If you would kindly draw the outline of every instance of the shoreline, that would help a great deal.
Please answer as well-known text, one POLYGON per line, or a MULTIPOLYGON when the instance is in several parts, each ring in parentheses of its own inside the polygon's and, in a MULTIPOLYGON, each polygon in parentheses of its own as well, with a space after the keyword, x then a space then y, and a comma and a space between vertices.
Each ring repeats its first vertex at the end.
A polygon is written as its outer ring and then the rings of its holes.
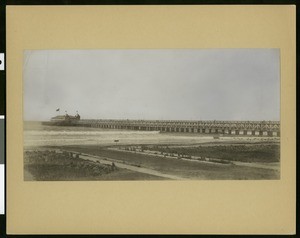
MULTIPOLYGON (((107 161, 121 163, 120 171, 105 176, 93 177, 80 177, 72 176, 72 170, 67 170, 73 180, 112 180, 116 181, 127 180, 153 180, 174 179, 213 180, 245 180, 280 179, 280 162, 279 158, 280 142, 280 137, 257 137, 241 135, 237 136, 225 136, 215 137, 211 134, 163 132, 132 130, 126 130, 93 128, 38 126, 33 128, 25 128, 24 133, 24 151, 45 151, 50 150, 55 151, 69 151, 91 157, 98 156, 98 163, 104 157, 107 161), (135 150, 131 153, 117 149, 121 147, 130 147, 135 150), (138 153, 141 147, 154 153, 138 153), (140 173, 144 169, 147 173, 140 173)), ((53 172, 57 181, 64 181, 66 177, 62 171, 66 165, 62 165, 58 170, 62 170, 60 175, 55 175, 55 169, 53 172)), ((51 170, 53 166, 45 162, 46 168, 36 164, 36 167, 47 173, 47 166, 51 170)))

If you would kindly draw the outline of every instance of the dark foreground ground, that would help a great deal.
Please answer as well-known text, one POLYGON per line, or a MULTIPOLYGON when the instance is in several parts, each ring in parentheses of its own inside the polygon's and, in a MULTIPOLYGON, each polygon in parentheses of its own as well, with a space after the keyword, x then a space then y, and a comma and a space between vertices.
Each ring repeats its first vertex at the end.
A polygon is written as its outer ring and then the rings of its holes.
POLYGON ((253 180, 276 179, 280 179, 279 162, 279 144, 261 143, 255 143, 250 145, 244 144, 233 144, 221 145, 217 143, 215 144, 196 146, 163 146, 143 145, 146 149, 150 149, 161 152, 176 153, 187 155, 194 155, 227 160, 238 162, 248 162, 235 164, 231 163, 213 163, 189 161, 186 159, 180 159, 143 154, 134 152, 111 150, 111 148, 92 145, 88 146, 66 146, 62 149, 85 153, 115 160, 120 162, 133 164, 158 171, 162 173, 171 174, 187 179, 229 180, 253 180), (260 163, 265 166, 274 165, 269 168, 259 168, 260 163), (258 165, 258 167, 253 167, 253 165, 258 165))
POLYGON ((177 145, 163 145, 105 146, 93 145, 59 146, 46 147, 24 152, 24 180, 64 181, 71 180, 162 180, 167 178, 154 175, 117 167, 112 165, 113 162, 131 165, 156 171, 162 174, 173 175, 183 179, 206 180, 259 180, 280 179, 280 148, 279 143, 274 142, 236 143, 217 143, 211 143, 185 146, 177 145), (79 158, 80 153, 96 156, 112 163, 104 164, 99 162, 91 161, 79 158), (199 161, 192 158, 200 157, 199 161))
MULTIPOLYGON (((209 158, 223 159, 224 160, 245 162, 252 163, 272 163, 280 161, 280 147, 278 142, 253 142, 249 143, 237 142, 231 143, 218 142, 213 143, 204 143, 200 145, 188 146, 164 145, 143 145, 138 147, 142 150, 147 150, 156 151, 160 153, 174 154, 178 155, 189 156, 199 156, 209 158)), ((126 150, 130 147, 125 147, 126 150)))
POLYGON ((160 177, 136 172, 125 169, 118 168, 112 164, 108 165, 82 159, 77 157, 74 154, 57 152, 53 150, 33 150, 24 152, 24 181, 69 181, 114 180, 160 180, 165 179, 160 177))

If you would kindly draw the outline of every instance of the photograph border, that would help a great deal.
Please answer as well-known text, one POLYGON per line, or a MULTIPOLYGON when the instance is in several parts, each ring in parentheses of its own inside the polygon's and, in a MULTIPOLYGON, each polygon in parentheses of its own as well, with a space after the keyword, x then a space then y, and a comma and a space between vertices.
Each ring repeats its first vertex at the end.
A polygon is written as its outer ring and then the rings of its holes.
POLYGON ((157 21, 164 15, 163 20, 174 20, 164 24, 177 24, 169 33, 173 37, 179 28, 184 36, 170 43, 168 32, 164 33, 164 43, 153 37, 146 43, 140 23, 132 24, 133 17, 127 10, 120 12, 117 7, 112 6, 103 8, 95 7, 64 9, 58 7, 48 8, 36 7, 32 8, 9 6, 7 10, 7 67, 8 71, 7 90, 7 158, 15 158, 15 160, 7 160, 7 231, 11 234, 31 233, 42 234, 54 233, 58 234, 137 233, 153 233, 194 234, 199 233, 240 234, 244 233, 257 234, 291 234, 295 232, 295 150, 295 53, 295 6, 289 6, 216 6, 170 7, 177 10, 172 14, 168 13, 165 6, 157 9, 154 15, 148 15, 152 8, 159 8, 155 6, 146 9, 141 6, 133 6, 132 9, 140 8, 136 17, 142 17, 157 38, 164 28, 157 21), (128 47, 151 45, 165 47, 176 46, 176 43, 196 47, 203 43, 205 47, 258 47, 277 46, 282 51, 281 92, 282 99, 281 103, 282 129, 281 138, 283 153, 288 159, 281 163, 282 179, 278 181, 230 181, 202 181, 192 182, 188 185, 184 182, 145 183, 125 182, 114 184, 107 182, 105 187, 95 182, 88 184, 73 182, 66 187, 63 183, 47 183, 42 185, 35 182, 26 185, 21 181, 23 160, 20 152, 22 147, 22 125, 20 116, 22 101, 20 90, 22 75, 22 56, 20 52, 24 49, 60 48, 65 47, 101 47, 106 48, 119 46, 128 47), (100 30, 96 39, 86 38, 82 31, 96 31, 95 23, 85 28, 83 23, 72 26, 66 32, 62 31, 63 25, 67 23, 67 17, 72 16, 73 22, 88 14, 93 19, 113 19, 107 27, 100 30), (192 32, 189 25, 193 16, 197 24, 201 25, 198 11, 204 13, 206 19, 214 20, 208 27, 206 23, 205 33, 210 33, 209 37, 200 40, 192 32), (54 8, 56 17, 61 17, 66 21, 60 26, 50 21, 54 8), (120 13, 127 21, 129 34, 124 34, 124 29, 120 27, 120 13), (248 24, 247 33, 251 39, 246 39, 241 31, 243 22, 248 24), (90 205, 98 204, 98 197, 101 197, 101 205, 92 211, 90 205), (111 42, 104 40, 96 42, 99 36, 107 35, 111 42), (86 218, 91 224, 80 224, 80 216, 86 218), (127 207, 116 198, 121 196, 126 202, 127 207), (213 19, 210 15, 212 11, 219 14, 213 19), (262 36, 251 42, 258 32, 262 36), (107 14, 107 9, 117 12, 107 14), (57 217, 57 210, 64 216, 57 217), (74 39, 75 34, 80 32, 79 37, 74 39), (86 194, 85 198, 78 196, 78 194, 86 194), (188 20, 179 18, 188 15, 188 20), (222 40, 215 37, 223 34, 222 40), (255 13, 255 18, 251 17, 250 12, 255 13), (61 40, 59 36, 64 36, 64 44, 61 40), (226 23, 220 21, 226 16, 226 23), (103 15, 97 15, 98 11, 102 11, 103 15), (288 204, 281 208, 279 204, 288 204), (31 219, 25 218, 31 213, 31 219), (51 33, 58 34, 51 38, 51 33), (273 38, 281 33, 281 37, 273 38), (115 36, 121 36, 117 41, 115 36), (94 191, 94 196, 88 192, 94 191), (81 200, 87 200, 89 205, 81 200), (236 194, 239 198, 235 202, 236 194), (145 11, 143 16, 140 10, 145 11), (100 222, 103 226, 97 227, 100 222), (111 204, 116 205, 110 209, 111 204))

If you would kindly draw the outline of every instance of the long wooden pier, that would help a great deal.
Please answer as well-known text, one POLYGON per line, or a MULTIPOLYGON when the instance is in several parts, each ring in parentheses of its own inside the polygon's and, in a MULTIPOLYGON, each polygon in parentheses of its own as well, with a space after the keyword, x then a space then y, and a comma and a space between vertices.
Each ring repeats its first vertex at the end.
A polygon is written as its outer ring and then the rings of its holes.
POLYGON ((77 126, 93 127, 97 128, 118 129, 137 130, 182 133, 222 134, 227 135, 237 135, 260 136, 280 136, 280 121, 219 121, 215 120, 207 121, 199 121, 177 120, 125 120, 101 119, 97 120, 95 119, 87 120, 89 119, 84 119, 76 122, 77 126))

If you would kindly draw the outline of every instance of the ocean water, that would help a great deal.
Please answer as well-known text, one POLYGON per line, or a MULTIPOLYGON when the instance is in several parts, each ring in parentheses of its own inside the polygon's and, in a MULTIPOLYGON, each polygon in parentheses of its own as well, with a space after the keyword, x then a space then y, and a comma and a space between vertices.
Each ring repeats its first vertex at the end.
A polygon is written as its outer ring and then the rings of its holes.
POLYGON ((51 126, 42 124, 38 122, 24 122, 24 146, 44 146, 75 145, 114 145, 116 144, 115 140, 119 140, 118 144, 122 145, 127 144, 184 144, 202 143, 205 142, 214 141, 213 137, 194 133, 189 134, 161 133, 158 131, 139 131, 125 130, 93 128, 77 127, 51 126))

